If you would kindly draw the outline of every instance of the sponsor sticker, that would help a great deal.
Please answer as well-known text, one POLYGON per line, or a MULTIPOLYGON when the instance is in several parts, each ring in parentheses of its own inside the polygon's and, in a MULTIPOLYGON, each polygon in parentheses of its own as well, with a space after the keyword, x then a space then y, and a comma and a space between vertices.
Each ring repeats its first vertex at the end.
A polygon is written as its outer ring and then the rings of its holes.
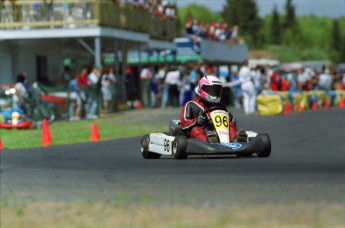
POLYGON ((238 143, 221 143, 220 145, 233 149, 238 149, 242 147, 242 144, 238 143))

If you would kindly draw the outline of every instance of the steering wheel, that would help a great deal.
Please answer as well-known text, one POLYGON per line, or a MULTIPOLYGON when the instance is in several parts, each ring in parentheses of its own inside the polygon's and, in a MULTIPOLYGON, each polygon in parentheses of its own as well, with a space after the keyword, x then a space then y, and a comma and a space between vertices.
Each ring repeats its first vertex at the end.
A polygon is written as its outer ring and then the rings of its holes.
POLYGON ((211 112, 215 110, 220 110, 227 111, 226 107, 222 106, 214 106, 216 107, 212 107, 202 112, 204 113, 200 114, 203 116, 207 116, 205 115, 209 112, 211 112))

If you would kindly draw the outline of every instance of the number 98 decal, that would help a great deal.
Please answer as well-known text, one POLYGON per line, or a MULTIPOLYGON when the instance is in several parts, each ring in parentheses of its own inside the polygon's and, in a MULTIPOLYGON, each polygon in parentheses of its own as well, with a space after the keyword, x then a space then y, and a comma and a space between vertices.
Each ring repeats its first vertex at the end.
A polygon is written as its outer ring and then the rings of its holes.
POLYGON ((164 139, 164 151, 165 151, 169 152, 170 150, 170 141, 168 139, 164 139))

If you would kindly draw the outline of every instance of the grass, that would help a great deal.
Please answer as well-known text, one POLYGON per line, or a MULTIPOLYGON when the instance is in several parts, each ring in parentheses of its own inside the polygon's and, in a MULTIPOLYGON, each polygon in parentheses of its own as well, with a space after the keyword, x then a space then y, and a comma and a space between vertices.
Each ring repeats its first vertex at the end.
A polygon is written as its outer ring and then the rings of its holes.
MULTIPOLYGON (((103 118, 95 120, 83 120, 75 122, 61 121, 57 121, 50 125, 49 126, 50 133, 52 137, 53 145, 59 145, 76 143, 87 142, 90 140, 91 127, 94 122, 97 126, 101 139, 102 140, 113 139, 117 138, 143 135, 152 132, 163 132, 167 131, 167 123, 155 123, 144 121, 146 120, 141 121, 140 117, 133 115, 122 115, 118 113, 107 118, 103 118)), ((42 129, 30 129, 22 130, 14 129, 8 130, 0 129, 0 137, 4 147, 13 149, 14 148, 25 148, 40 147, 42 138, 42 129)))
POLYGON ((83 201, 73 202, 48 202, 38 201, 25 204, 21 203, 6 202, 6 204, 1 204, 1 227, 117 227, 170 227, 174 228, 213 227, 318 227, 344 227, 345 221, 345 210, 343 205, 339 204, 331 204, 327 205, 304 203, 299 203, 288 205, 262 204, 258 205, 233 205, 214 207, 210 208, 206 206, 171 204, 161 204, 157 205, 152 203, 143 205, 139 203, 127 202, 128 195, 119 197, 126 199, 115 202, 87 202, 83 201))

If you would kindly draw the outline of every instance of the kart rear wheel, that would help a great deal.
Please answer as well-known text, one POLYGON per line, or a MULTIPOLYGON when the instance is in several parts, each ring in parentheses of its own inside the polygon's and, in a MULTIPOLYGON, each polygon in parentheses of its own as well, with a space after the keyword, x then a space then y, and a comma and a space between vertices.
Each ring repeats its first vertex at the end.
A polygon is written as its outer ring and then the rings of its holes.
POLYGON ((149 152, 149 147, 150 139, 149 135, 145 135, 141 140, 141 150, 142 156, 146 159, 159 159, 161 156, 161 154, 160 154, 149 152))
POLYGON ((259 157, 269 157, 271 153, 271 144, 269 135, 265 133, 260 133, 259 132, 258 137, 260 137, 264 144, 264 150, 262 152, 258 152, 257 155, 259 157))
POLYGON ((183 136, 176 136, 174 141, 172 143, 172 153, 175 159, 186 159, 188 156, 187 152, 186 154, 187 142, 187 137, 183 136))

